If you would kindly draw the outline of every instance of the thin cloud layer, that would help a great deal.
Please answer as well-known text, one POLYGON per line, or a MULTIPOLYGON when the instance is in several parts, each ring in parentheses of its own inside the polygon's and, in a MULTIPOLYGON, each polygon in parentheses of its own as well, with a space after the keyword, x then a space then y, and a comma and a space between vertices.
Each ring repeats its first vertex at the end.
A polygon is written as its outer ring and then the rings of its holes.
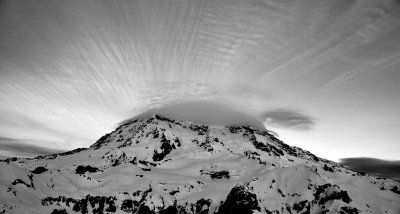
POLYGON ((64 150, 50 149, 52 148, 45 147, 38 145, 29 144, 24 140, 8 138, 0 137, 0 157, 4 158, 5 157, 33 157, 41 155, 45 155, 57 153, 64 152, 64 150))
POLYGON ((400 182, 400 161, 391 161, 379 159, 363 157, 359 158, 344 158, 340 160, 340 163, 345 166, 356 171, 363 172, 374 175, 382 177, 390 178, 391 179, 400 182))
POLYGON ((315 119, 314 117, 308 115, 304 112, 298 111, 299 110, 287 109, 275 109, 277 110, 272 110, 265 112, 262 116, 265 122, 268 126, 280 128, 284 128, 303 131, 312 129, 316 124, 315 119))

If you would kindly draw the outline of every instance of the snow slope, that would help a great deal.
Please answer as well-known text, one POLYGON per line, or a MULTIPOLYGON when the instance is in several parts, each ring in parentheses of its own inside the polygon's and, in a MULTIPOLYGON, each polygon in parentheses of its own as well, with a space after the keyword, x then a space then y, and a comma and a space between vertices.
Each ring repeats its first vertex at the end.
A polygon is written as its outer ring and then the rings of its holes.
POLYGON ((12 158, 0 162, 0 213, 216 213, 220 214, 231 213, 385 213, 400 214, 400 191, 398 183, 389 179, 379 178, 346 169, 333 162, 319 158, 310 153, 299 148, 286 145, 267 131, 241 126, 230 127, 210 126, 190 122, 171 120, 155 114, 125 122, 114 131, 104 136, 89 148, 77 149, 69 152, 37 157, 32 159, 12 158))

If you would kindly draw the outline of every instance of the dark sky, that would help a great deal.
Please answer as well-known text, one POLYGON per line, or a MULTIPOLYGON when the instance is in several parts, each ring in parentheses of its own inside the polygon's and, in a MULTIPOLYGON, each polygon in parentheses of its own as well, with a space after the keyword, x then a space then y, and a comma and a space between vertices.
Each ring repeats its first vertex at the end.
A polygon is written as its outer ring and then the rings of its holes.
POLYGON ((362 156, 398 160, 400 119, 400 2, 396 0, 318 0, 296 1, 264 0, 234 1, 171 1, 117 1, 0 0, 0 138, 50 149, 70 149, 90 145, 121 121, 150 109, 182 103, 205 101, 227 106, 258 119, 267 127, 277 132, 285 142, 309 150, 319 156, 334 160, 346 157, 362 156))

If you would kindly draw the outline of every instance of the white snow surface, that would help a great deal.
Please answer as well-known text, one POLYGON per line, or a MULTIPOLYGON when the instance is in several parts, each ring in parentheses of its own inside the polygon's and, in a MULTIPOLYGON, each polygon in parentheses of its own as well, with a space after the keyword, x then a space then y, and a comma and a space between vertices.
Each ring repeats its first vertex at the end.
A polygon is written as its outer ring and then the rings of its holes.
POLYGON ((319 158, 304 150, 286 145, 267 131, 243 126, 229 127, 211 126, 182 121, 172 120, 156 115, 149 116, 127 122, 103 137, 89 148, 79 149, 69 152, 27 159, 19 158, 12 158, 0 162, 0 213, 62 213, 124 213, 165 213, 169 206, 172 213, 238 213, 233 210, 227 211, 222 208, 224 203, 228 206, 229 194, 236 205, 247 209, 252 213, 378 213, 400 214, 400 194, 399 184, 394 181, 352 171, 330 161, 319 158), (235 188, 243 187, 243 192, 253 197, 232 196, 235 188))

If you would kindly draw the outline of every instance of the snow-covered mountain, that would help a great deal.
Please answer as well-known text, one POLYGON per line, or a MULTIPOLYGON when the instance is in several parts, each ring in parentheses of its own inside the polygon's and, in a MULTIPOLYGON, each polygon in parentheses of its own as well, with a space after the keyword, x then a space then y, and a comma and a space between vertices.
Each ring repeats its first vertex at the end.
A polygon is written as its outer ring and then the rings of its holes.
POLYGON ((89 148, 79 149, 64 153, 37 157, 32 159, 12 158, 0 162, 0 213, 160 213, 164 214, 177 213, 214 213, 218 214, 239 213, 319 213, 371 213, 375 214, 384 213, 400 214, 400 190, 397 182, 352 171, 342 167, 334 162, 319 158, 312 154, 299 148, 286 145, 269 132, 243 126, 228 127, 203 125, 190 122, 172 120, 158 115, 151 115, 126 122, 111 133, 104 136, 89 148))

